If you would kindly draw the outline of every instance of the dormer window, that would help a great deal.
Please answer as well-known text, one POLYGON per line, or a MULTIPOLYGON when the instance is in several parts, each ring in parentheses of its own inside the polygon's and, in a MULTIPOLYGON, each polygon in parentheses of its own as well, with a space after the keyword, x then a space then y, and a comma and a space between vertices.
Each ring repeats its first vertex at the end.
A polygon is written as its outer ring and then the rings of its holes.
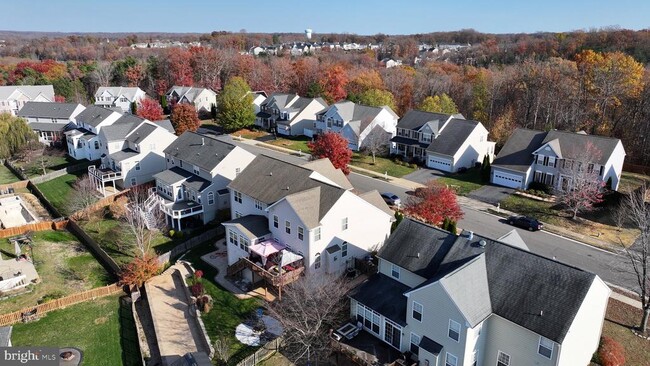
POLYGON ((193 173, 197 175, 201 174, 200 173, 200 170, 198 166, 194 165, 193 168, 193 173))
POLYGON ((422 134, 421 135, 421 141, 424 142, 431 142, 432 140, 432 136, 433 135, 424 133, 422 134))

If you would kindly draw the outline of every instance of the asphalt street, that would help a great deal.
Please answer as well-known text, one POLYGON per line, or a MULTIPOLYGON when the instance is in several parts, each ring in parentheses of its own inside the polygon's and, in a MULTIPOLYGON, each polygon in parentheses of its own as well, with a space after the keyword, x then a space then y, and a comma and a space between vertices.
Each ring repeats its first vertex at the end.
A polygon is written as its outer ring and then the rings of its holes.
MULTIPOLYGON (((636 278, 624 253, 613 253, 544 231, 530 232, 516 228, 519 234, 532 252, 549 258, 553 258, 569 265, 597 274, 606 282, 632 290, 638 288, 636 278)), ((473 231, 478 234, 489 238, 496 239, 514 228, 505 223, 497 216, 467 207, 463 207, 466 216, 457 224, 460 228, 473 231)), ((352 172, 348 178, 357 191, 364 192, 375 189, 380 192, 390 192, 396 194, 404 201, 409 197, 404 188, 379 179, 352 172)), ((235 141, 228 135, 221 135, 219 139, 235 144, 255 154, 264 154, 294 163, 301 163, 306 161, 306 157, 300 157, 279 152, 261 147, 235 141)))

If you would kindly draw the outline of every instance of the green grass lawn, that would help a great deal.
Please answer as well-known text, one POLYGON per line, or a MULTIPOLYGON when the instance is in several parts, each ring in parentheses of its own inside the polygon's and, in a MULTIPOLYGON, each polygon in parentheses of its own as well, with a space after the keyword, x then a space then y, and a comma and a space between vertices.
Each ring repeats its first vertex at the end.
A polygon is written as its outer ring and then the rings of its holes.
POLYGON ((67 174, 43 183, 38 184, 37 186, 50 203, 64 215, 68 215, 70 213, 67 207, 67 202, 71 199, 73 191, 74 191, 73 186, 78 177, 84 174, 84 171, 80 171, 73 174, 67 174))
POLYGON ((293 137, 278 137, 277 139, 268 141, 267 143, 277 146, 297 151, 301 151, 303 153, 310 153, 310 149, 308 148, 307 143, 311 141, 311 138, 304 136, 297 136, 293 137))
POLYGON ((400 165, 387 158, 377 156, 374 163, 373 162, 372 156, 359 153, 353 153, 353 156, 350 165, 356 166, 362 168, 376 172, 383 176, 386 171, 389 176, 397 177, 401 177, 414 171, 418 168, 412 168, 409 166, 400 165))
POLYGON ((237 341, 234 335, 235 327, 244 321, 262 304, 260 300, 253 298, 242 300, 237 298, 233 294, 217 285, 213 280, 217 273, 216 269, 200 259, 201 256, 215 250, 212 240, 191 250, 183 259, 190 262, 195 269, 204 271, 204 275, 202 280, 206 293, 210 295, 214 301, 214 307, 206 314, 202 314, 202 318, 211 341, 225 337, 229 340, 232 346, 232 357, 229 364, 233 364, 251 354, 255 351, 255 347, 246 346, 237 341))
POLYGON ((83 351, 83 365, 90 366, 138 365, 140 360, 135 327, 129 306, 120 306, 119 295, 97 299, 48 313, 45 317, 35 322, 14 325, 12 336, 12 345, 20 346, 76 347, 83 351))
POLYGON ((13 183, 19 181, 21 180, 13 174, 6 166, 2 165, 0 165, 0 184, 6 184, 13 183))
MULTIPOLYGON (((19 310, 29 306, 34 306, 45 296, 52 298, 65 296, 93 288, 107 285, 115 281, 100 264, 71 233, 62 230, 35 232, 33 238, 33 256, 36 262, 36 269, 41 281, 34 285, 30 285, 31 292, 25 293, 9 298, 0 301, 0 313, 6 313, 19 310)), ((0 248, 4 259, 12 258, 14 252, 14 248, 7 239, 0 239, 0 248)), ((22 248, 23 252, 31 256, 32 252, 27 248, 22 248)))
POLYGON ((27 162, 17 162, 16 165, 23 168, 26 175, 31 178, 43 175, 43 166, 45 166, 45 172, 47 173, 61 169, 62 169, 68 166, 83 163, 82 161, 78 161, 65 154, 58 155, 46 155, 42 157, 36 157, 27 162))
POLYGON ((619 185, 618 192, 623 193, 628 193, 633 191, 638 188, 645 183, 650 185, 650 177, 645 175, 634 173, 626 172, 622 172, 621 179, 619 185))
POLYGON ((442 184, 448 185, 456 190, 456 193, 459 195, 466 196, 472 191, 477 189, 481 187, 485 184, 481 178, 480 169, 470 169, 466 172, 461 174, 457 173, 444 177, 439 178, 436 181, 442 184))

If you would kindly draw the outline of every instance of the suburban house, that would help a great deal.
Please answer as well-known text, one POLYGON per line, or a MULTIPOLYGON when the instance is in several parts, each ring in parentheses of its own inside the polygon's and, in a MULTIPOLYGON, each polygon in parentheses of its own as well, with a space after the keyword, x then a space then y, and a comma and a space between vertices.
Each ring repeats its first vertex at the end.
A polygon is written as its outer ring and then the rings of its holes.
POLYGON ((167 169, 163 151, 177 138, 174 133, 162 126, 132 115, 124 115, 112 125, 102 128, 99 134, 101 157, 100 167, 88 166, 89 175, 100 192, 106 195, 106 184, 111 183, 114 189, 131 187, 148 182, 153 180, 153 175, 167 169))
POLYGON ((102 143, 98 136, 102 128, 113 124, 122 117, 122 114, 111 110, 93 105, 88 107, 76 116, 76 128, 65 132, 68 149, 68 154, 77 160, 87 159, 91 161, 100 159, 102 154, 102 143))
POLYGON ((110 108, 119 108, 122 113, 130 113, 132 103, 139 102, 146 97, 145 92, 138 87, 99 87, 94 96, 95 100, 95 105, 110 108))
POLYGON ((491 182, 498 185, 526 190, 531 182, 538 182, 546 184, 555 189, 563 190, 570 187, 573 174, 574 163, 587 165, 587 172, 597 174, 603 182, 611 181, 611 189, 618 190, 625 154, 624 148, 620 139, 593 135, 589 135, 583 132, 577 133, 553 130, 548 132, 519 128, 514 131, 492 163, 491 182))
POLYGON ((63 139, 63 132, 68 128, 75 127, 76 117, 79 114, 86 108, 80 104, 72 103, 40 102, 36 102, 28 101, 18 112, 17 116, 24 118, 29 126, 38 136, 41 143, 48 145, 59 142, 63 139))
POLYGON ((351 316, 367 332, 398 351, 407 353, 421 365, 442 365, 449 366, 472 365, 508 366, 517 365, 553 365, 564 366, 587 365, 598 346, 610 291, 606 284, 596 275, 513 246, 464 231, 460 236, 410 219, 404 219, 378 253, 378 272, 351 292, 351 316))
POLYGON ((220 210, 227 209, 230 205, 230 197, 227 187, 230 182, 248 166, 255 156, 241 148, 210 137, 191 132, 185 132, 177 138, 164 150, 166 169, 152 176, 156 181, 156 185, 150 193, 149 203, 151 203, 150 209, 159 208, 165 215, 167 224, 178 231, 193 224, 202 225, 214 220, 220 210))
POLYGON ((397 123, 399 118, 391 108, 387 106, 379 107, 373 107, 354 103, 350 101, 343 101, 334 104, 316 114, 316 120, 313 125, 314 129, 313 133, 318 134, 326 132, 334 132, 339 133, 347 139, 351 150, 358 151, 364 148, 369 144, 386 146, 384 147, 388 148, 390 139, 395 135, 397 123))
POLYGON ((42 102, 55 102, 54 90, 52 85, 39 85, 35 86, 27 85, 18 85, 14 86, 0 86, 0 113, 9 113, 15 116, 22 107, 29 101, 42 102))
POLYGON ((253 102, 252 100, 255 115, 257 115, 261 110, 261 106, 264 101, 268 98, 267 94, 263 91, 256 91, 254 92, 250 92, 248 93, 252 94, 253 99, 253 102))
POLYGON ((298 136, 306 134, 304 130, 312 127, 317 113, 327 107, 327 103, 321 98, 309 98, 301 97, 296 94, 288 94, 276 93, 268 97, 260 106, 260 111, 257 115, 255 124, 262 128, 275 131, 279 134, 291 136, 298 136))
POLYGON ((355 265, 354 258, 363 258, 374 248, 380 248, 389 235, 394 216, 377 191, 357 195, 347 178, 339 169, 335 169, 328 159, 320 159, 301 165, 296 165, 264 155, 258 155, 246 169, 230 183, 232 221, 223 223, 226 230, 229 276, 240 274, 246 282, 254 284, 263 279, 277 287, 296 279, 296 273, 319 274, 340 274, 355 265))
POLYGON ((396 136, 391 139, 391 153, 403 156, 407 158, 426 163, 427 167, 447 172, 456 172, 460 167, 471 168, 476 163, 481 163, 486 155, 492 160, 494 152, 495 143, 488 140, 488 130, 478 121, 467 120, 460 114, 452 115, 414 110, 410 110, 398 122, 396 136))
POLYGON ((210 89, 193 87, 177 86, 173 86, 167 91, 166 95, 168 103, 173 104, 179 103, 184 104, 189 104, 195 107, 198 114, 210 114, 213 106, 216 106, 217 102, 216 98, 217 94, 210 89))

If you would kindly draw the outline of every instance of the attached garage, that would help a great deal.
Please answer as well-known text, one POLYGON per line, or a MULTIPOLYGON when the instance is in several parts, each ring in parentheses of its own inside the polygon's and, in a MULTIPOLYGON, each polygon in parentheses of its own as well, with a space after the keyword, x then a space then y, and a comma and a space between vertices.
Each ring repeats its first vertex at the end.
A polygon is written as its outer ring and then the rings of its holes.
POLYGON ((447 172, 452 172, 452 164, 451 160, 442 158, 441 157, 429 155, 427 159, 427 167, 447 172))
POLYGON ((523 183, 524 177, 520 175, 507 173, 500 170, 493 169, 492 174, 492 183, 498 185, 511 188, 523 188, 523 183))

